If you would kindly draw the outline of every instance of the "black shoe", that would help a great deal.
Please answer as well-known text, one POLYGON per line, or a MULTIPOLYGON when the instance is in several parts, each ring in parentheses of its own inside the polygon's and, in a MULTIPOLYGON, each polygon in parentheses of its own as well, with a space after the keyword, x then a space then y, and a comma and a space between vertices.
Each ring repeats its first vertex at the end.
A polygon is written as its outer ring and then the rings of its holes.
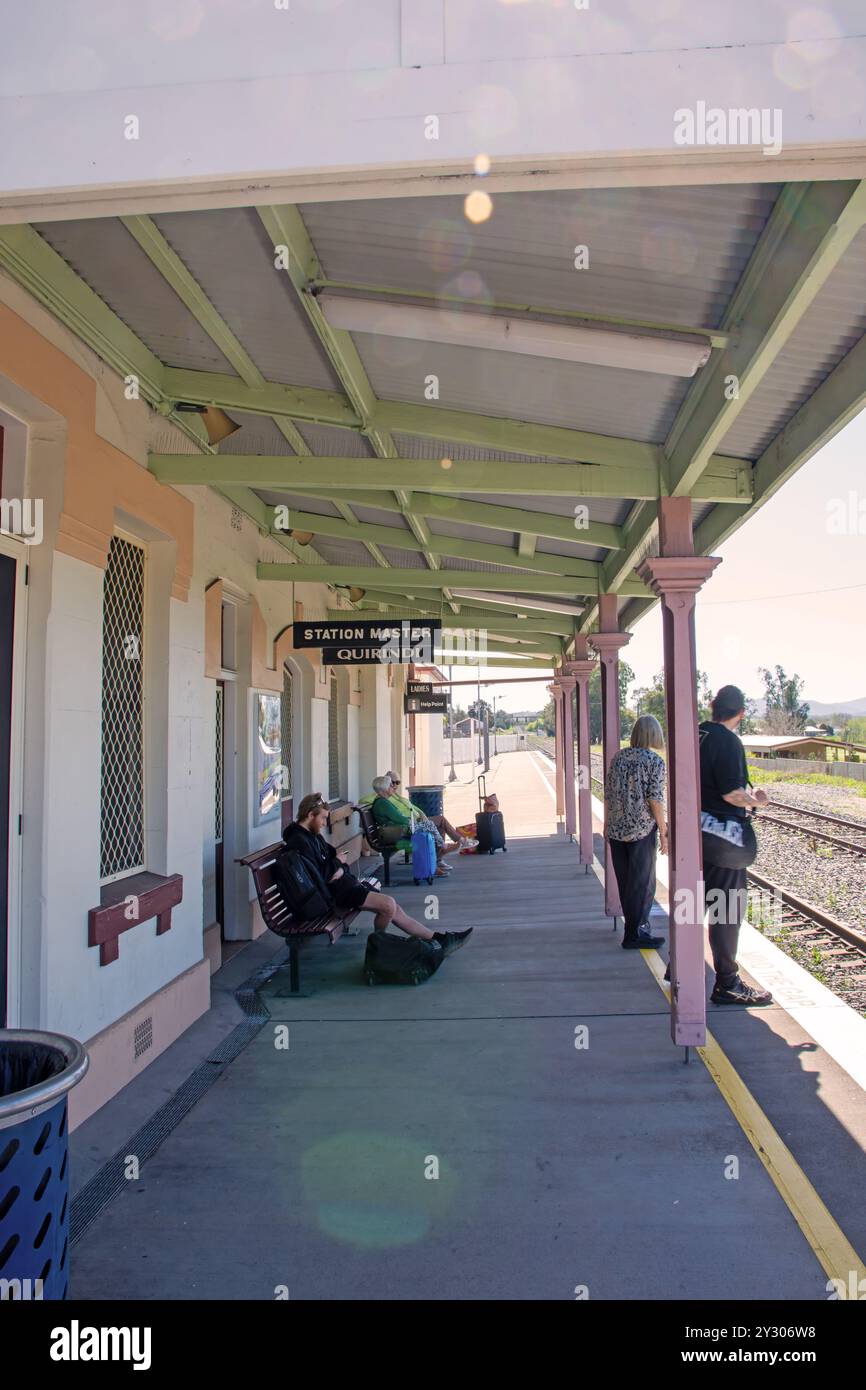
POLYGON ((632 950, 649 949, 653 949, 662 944, 665 939, 657 937, 640 935, 630 938, 625 938, 622 943, 622 948, 632 950))
POLYGON ((458 950, 465 945, 474 928, 469 929, 461 932, 440 932, 434 934, 443 951, 444 955, 446 956, 458 950))
POLYGON ((668 964, 663 978, 665 982, 670 983, 671 979, 670 970, 670 965, 668 964))
POLYGON ((638 929, 638 938, 645 947, 651 948, 655 948, 665 942, 665 938, 661 936, 655 936, 649 924, 646 924, 638 929))
POLYGON ((710 995, 711 1002, 716 1005, 739 1005, 747 1007, 765 1007, 773 1002, 771 992, 754 989, 738 979, 728 988, 720 988, 717 984, 710 995))

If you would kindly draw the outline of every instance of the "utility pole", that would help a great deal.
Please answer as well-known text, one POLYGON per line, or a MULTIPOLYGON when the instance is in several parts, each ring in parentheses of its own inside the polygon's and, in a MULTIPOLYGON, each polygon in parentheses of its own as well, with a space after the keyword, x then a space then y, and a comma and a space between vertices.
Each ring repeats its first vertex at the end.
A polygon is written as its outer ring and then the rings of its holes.
MULTIPOLYGON (((449 683, 449 713, 450 735, 450 744, 451 764, 448 782, 454 782, 456 779, 456 774, 454 760, 454 722, 453 699, 453 685, 449 683)), ((449 682, 453 681, 453 667, 449 665, 449 682)))

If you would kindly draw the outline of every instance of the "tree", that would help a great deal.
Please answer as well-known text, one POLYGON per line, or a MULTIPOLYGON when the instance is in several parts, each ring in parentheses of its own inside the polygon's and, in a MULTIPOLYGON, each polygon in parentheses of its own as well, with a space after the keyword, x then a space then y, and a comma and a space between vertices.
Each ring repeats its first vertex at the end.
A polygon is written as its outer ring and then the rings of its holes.
MULTIPOLYGON (((666 717, 664 671, 656 673, 650 686, 637 689, 634 693, 634 701, 637 715, 652 715, 657 719, 666 735, 666 717)), ((696 688, 698 723, 711 719, 711 705, 712 693, 706 673, 696 671, 696 688)))
MULTIPOLYGON (((593 672, 588 683, 589 714, 590 724, 590 742, 596 744, 601 742, 602 734, 601 707, 601 678, 599 664, 593 672)), ((620 712, 625 707, 629 685, 634 683, 635 673, 625 661, 619 661, 619 700, 620 712)))
POLYGON ((799 733, 804 729, 809 715, 809 704, 802 702, 803 679, 795 674, 789 677, 779 664, 772 671, 766 668, 758 668, 764 682, 765 692, 765 708, 764 725, 766 732, 774 734, 799 733))

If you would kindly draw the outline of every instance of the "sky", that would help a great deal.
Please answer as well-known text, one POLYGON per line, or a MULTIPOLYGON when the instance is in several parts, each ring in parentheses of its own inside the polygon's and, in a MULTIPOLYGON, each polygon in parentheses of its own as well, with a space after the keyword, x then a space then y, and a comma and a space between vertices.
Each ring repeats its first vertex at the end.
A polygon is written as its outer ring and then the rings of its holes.
MULTIPOLYGON (((764 693, 757 668, 780 666, 803 677, 805 697, 828 704, 866 697, 866 414, 864 410, 792 477, 739 531, 713 552, 723 559, 698 596, 696 611, 697 662, 714 690, 725 683, 737 684, 753 699, 764 693)), ((635 671, 637 685, 647 685, 662 668, 661 615, 657 604, 637 625, 622 657, 635 671)), ((549 698, 544 683, 488 686, 482 696, 509 711, 541 708, 549 698)), ((521 671, 497 667, 496 676, 520 675, 521 671)), ((454 678, 475 677, 475 668, 463 668, 454 678)), ((467 687, 458 691, 464 707, 467 687)))

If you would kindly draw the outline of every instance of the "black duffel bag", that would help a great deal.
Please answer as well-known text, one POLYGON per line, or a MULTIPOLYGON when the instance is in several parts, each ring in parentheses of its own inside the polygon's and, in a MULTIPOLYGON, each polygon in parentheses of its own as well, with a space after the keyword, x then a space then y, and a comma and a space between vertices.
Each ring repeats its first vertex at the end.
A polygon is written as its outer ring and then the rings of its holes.
POLYGON ((417 937, 398 937, 383 931, 373 930, 367 940, 364 967, 364 977, 368 985, 388 984, 418 985, 424 982, 440 967, 444 953, 439 945, 417 937))
POLYGON ((730 817, 723 820, 706 812, 701 812, 701 819, 703 864, 713 867, 736 870, 749 868, 757 857, 758 845, 751 817, 743 818, 730 817))

